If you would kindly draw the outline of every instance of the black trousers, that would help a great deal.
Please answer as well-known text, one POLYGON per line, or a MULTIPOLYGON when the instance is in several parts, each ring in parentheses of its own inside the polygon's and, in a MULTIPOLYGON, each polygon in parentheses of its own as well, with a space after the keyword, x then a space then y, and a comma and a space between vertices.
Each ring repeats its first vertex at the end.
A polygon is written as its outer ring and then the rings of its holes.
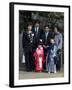
POLYGON ((25 52, 25 59, 26 71, 30 71, 34 70, 34 61, 33 56, 31 51, 27 51, 29 52, 25 52))

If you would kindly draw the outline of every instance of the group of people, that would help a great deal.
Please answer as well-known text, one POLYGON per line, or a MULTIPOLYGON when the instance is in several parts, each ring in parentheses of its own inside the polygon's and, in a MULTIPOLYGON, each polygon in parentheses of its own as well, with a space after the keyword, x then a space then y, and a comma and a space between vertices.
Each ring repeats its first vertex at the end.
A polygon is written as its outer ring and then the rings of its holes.
POLYGON ((23 50, 25 57, 25 61, 26 71, 34 71, 41 72, 45 70, 46 71, 49 73, 57 73, 55 72, 60 71, 61 65, 61 58, 62 42, 62 35, 59 31, 59 30, 58 26, 54 26, 53 30, 50 29, 49 25, 45 25, 43 30, 41 29, 40 28, 40 22, 37 20, 34 25, 34 28, 32 24, 33 23, 28 23, 27 30, 23 32, 23 36, 22 40, 23 50))

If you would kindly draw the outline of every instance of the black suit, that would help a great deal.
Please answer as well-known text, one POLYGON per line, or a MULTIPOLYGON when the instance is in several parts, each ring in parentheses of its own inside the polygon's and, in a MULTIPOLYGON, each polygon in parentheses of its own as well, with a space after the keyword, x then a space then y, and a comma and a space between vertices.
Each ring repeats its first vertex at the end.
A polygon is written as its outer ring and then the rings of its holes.
POLYGON ((23 35, 23 40, 22 38, 23 46, 23 47, 25 58, 26 70, 29 71, 33 70, 34 68, 33 56, 32 52, 33 48, 33 39, 32 32, 30 35, 28 32, 24 32, 23 35))
POLYGON ((42 37, 43 30, 42 30, 39 28, 37 32, 34 27, 32 31, 34 34, 34 51, 36 49, 39 42, 39 39, 43 38, 42 37))
POLYGON ((53 37, 53 34, 50 32, 49 31, 46 38, 46 32, 44 32, 42 36, 43 44, 47 46, 48 45, 50 45, 50 38, 53 37))

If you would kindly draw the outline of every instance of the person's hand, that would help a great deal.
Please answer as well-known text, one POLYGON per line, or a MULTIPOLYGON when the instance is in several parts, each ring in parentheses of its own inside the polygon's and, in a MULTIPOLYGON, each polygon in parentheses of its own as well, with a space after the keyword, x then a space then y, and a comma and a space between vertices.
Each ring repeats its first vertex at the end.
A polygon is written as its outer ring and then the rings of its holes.
POLYGON ((47 45, 46 48, 50 46, 48 45, 47 45))
POLYGON ((47 48, 45 47, 47 46, 43 45, 44 48, 47 48))

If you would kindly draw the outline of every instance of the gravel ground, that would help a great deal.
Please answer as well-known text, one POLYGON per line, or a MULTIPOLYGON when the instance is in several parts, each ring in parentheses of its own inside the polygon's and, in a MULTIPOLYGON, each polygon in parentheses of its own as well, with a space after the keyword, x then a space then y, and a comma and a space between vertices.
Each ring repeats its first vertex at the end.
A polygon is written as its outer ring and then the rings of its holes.
POLYGON ((43 78, 52 78, 63 77, 64 75, 64 73, 62 69, 60 72, 54 73, 50 73, 50 74, 46 72, 31 72, 21 71, 20 69, 19 74, 19 79, 30 79, 43 78))

